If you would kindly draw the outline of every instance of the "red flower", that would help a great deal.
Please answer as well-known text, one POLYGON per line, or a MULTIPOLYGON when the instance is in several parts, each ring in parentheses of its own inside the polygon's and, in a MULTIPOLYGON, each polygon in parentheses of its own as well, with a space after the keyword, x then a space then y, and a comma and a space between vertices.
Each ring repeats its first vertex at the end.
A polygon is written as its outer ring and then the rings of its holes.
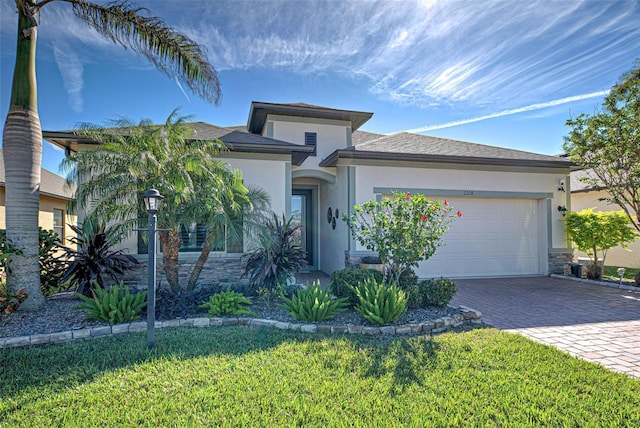
POLYGON ((422 216, 421 218, 423 222, 427 220, 427 216, 426 215, 422 215, 422 216))
POLYGON ((457 213, 456 213, 458 217, 462 217, 462 212, 461 211, 457 211, 457 213))
POLYGON ((407 192, 406 195, 406 200, 410 200, 411 198, 411 196, 409 192, 407 192))
POLYGON ((444 206, 448 206, 449 205, 446 199, 444 201, 444 206))

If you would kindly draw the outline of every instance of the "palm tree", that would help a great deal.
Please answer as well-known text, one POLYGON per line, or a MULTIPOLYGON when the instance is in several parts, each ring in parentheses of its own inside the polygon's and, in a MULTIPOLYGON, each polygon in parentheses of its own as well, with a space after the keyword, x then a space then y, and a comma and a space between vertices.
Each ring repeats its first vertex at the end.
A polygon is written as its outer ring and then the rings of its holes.
MULTIPOLYGON (((248 190, 242 183, 240 170, 232 171, 227 164, 216 158, 225 148, 221 141, 192 139, 193 133, 188 116, 179 116, 175 110, 161 127, 145 119, 138 124, 124 119, 109 121, 106 128, 84 123, 79 133, 84 137, 100 144, 93 150, 79 151, 73 158, 63 161, 63 167, 69 171, 68 179, 77 183, 76 204, 92 221, 107 222, 116 226, 124 233, 133 231, 139 224, 140 214, 144 212, 141 195, 152 186, 164 196, 163 209, 158 212, 158 228, 167 230, 160 232, 163 262, 167 280, 173 291, 181 291, 178 276, 178 255, 182 244, 181 229, 195 223, 207 224, 211 230, 221 226, 232 231, 238 230, 234 221, 245 208, 252 216, 264 203, 263 193, 248 190)), ((206 259, 214 235, 208 234, 204 254, 200 270, 206 259)))
POLYGON ((9 111, 5 123, 3 135, 3 148, 6 183, 6 221, 7 237, 24 255, 12 258, 12 272, 8 276, 8 288, 12 290, 23 287, 30 293, 22 308, 35 309, 45 302, 40 287, 38 255, 38 217, 42 138, 37 101, 37 84, 35 68, 37 35, 40 11, 45 6, 55 1, 62 1, 71 4, 73 13, 89 26, 108 39, 145 56, 160 70, 169 76, 178 78, 206 100, 216 103, 220 100, 220 86, 215 69, 209 64, 205 53, 194 41, 170 28, 160 18, 149 16, 147 9, 137 8, 127 0, 101 5, 81 0, 15 0, 18 14, 16 59, 13 77, 9 111))
POLYGON ((214 190, 206 183, 202 183, 200 187, 201 198, 194 205, 190 217, 197 219, 199 223, 206 225, 207 232, 201 252, 191 273, 187 286, 187 291, 193 290, 197 284, 201 272, 208 259, 212 246, 220 247, 224 246, 236 248, 232 252, 243 252, 243 239, 245 234, 248 238, 257 237, 259 231, 263 228, 269 212, 270 197, 263 189, 245 187, 242 181, 242 176, 237 170, 233 182, 222 192, 214 190))

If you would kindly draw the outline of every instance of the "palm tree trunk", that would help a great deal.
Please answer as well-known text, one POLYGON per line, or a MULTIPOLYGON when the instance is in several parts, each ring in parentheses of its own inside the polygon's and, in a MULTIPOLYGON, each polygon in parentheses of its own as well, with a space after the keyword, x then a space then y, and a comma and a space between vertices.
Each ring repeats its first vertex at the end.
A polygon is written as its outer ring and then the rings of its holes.
POLYGON ((12 258, 7 284, 9 290, 25 289, 29 294, 28 299, 21 305, 21 309, 34 310, 45 302, 40 286, 38 230, 40 173, 42 153, 42 135, 37 106, 37 88, 35 66, 37 31, 36 24, 38 17, 32 8, 35 0, 24 0, 18 10, 19 18, 16 56, 9 112, 6 119, 3 134, 3 148, 5 172, 6 194, 5 204, 7 237, 24 255, 12 258))
POLYGON ((179 250, 182 244, 182 240, 178 232, 173 229, 167 232, 160 232, 160 240, 163 248, 162 252, 164 269, 167 280, 172 291, 180 293, 181 289, 179 282, 178 267, 179 263, 179 250))
POLYGON ((198 258, 190 276, 187 288, 187 291, 192 291, 195 287, 205 264, 208 259, 211 249, 210 241, 210 237, 208 236, 204 243, 203 248, 198 258))

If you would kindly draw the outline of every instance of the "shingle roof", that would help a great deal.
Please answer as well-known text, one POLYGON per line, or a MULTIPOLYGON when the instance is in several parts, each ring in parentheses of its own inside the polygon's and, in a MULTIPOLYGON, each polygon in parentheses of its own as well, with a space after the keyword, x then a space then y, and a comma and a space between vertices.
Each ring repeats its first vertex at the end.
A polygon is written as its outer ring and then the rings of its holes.
MULTIPOLYGON (((74 192, 73 188, 68 188, 66 184, 66 180, 58 175, 43 168, 41 170, 41 175, 40 194, 60 198, 68 200, 73 199, 74 192)), ((0 187, 5 187, 5 173, 3 153, 2 149, 0 149, 0 187)))
POLYGON ((401 132, 369 141, 356 147, 357 150, 399 153, 473 157, 508 159, 556 161, 562 162, 566 160, 551 156, 517 150, 485 145, 411 133, 401 132))
POLYGON ((498 147, 404 132, 388 135, 384 135, 374 139, 366 140, 373 135, 362 135, 365 141, 345 150, 337 150, 321 162, 320 166, 334 166, 339 158, 420 161, 498 165, 502 164, 528 166, 568 167, 573 164, 567 160, 557 157, 498 147))
POLYGON ((359 145, 385 136, 385 134, 381 134, 358 130, 352 133, 352 145, 359 145))
MULTIPOLYGON (((291 154, 293 164, 300 165, 314 149, 311 147, 273 139, 250 133, 240 127, 222 127, 202 122, 192 122, 190 125, 194 132, 193 138, 206 140, 219 139, 232 151, 245 152, 287 154, 291 154)), ((83 143, 94 143, 76 135, 76 131, 70 130, 68 131, 43 131, 43 138, 60 147, 68 148, 72 151, 77 151, 77 142, 83 139, 83 143)))

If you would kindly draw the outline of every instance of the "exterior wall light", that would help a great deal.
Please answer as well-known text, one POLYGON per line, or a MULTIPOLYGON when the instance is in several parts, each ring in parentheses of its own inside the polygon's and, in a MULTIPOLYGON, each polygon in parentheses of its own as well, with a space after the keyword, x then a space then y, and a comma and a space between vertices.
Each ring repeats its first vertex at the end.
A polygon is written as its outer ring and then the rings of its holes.
POLYGON ((562 192, 566 192, 565 187, 564 189, 565 181, 564 179, 560 179, 559 184, 559 186, 557 190, 562 192))
POLYGON ((557 210, 561 213, 563 217, 566 216, 567 210, 566 206, 558 206, 557 210))
POLYGON ((153 348, 155 340, 154 336, 155 330, 155 305, 156 295, 155 291, 156 277, 156 241, 155 237, 156 231, 156 214, 160 206, 160 201, 165 198, 155 189, 150 189, 145 192, 143 198, 148 215, 148 264, 147 319, 147 345, 149 349, 153 348))

